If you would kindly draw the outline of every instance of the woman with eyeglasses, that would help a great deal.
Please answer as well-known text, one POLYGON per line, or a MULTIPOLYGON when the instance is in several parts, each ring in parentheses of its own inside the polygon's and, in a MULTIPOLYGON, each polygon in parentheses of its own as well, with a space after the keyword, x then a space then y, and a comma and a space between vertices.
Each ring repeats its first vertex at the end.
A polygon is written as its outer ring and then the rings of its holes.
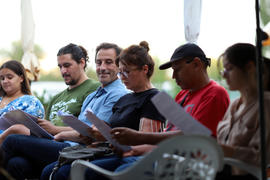
MULTIPOLYGON (((109 120, 109 124, 111 128, 120 127, 125 127, 145 132, 162 132, 165 120, 165 119, 158 111, 151 101, 151 98, 160 91, 152 86, 150 79, 154 71, 154 62, 152 58, 148 53, 149 49, 147 41, 143 41, 138 45, 132 45, 122 51, 116 60, 116 63, 119 68, 119 72, 118 75, 122 81, 125 85, 127 89, 131 90, 132 92, 128 94, 121 97, 115 104, 112 109, 113 113, 109 120)), ((91 132, 97 140, 105 140, 103 136, 94 127, 91 132)))
MULTIPOLYGON (((163 130, 163 126, 165 122, 165 118, 161 115, 151 101, 151 98, 160 91, 152 86, 150 79, 154 70, 154 62, 148 52, 149 50, 148 43, 144 41, 137 45, 133 45, 123 50, 120 54, 116 61, 116 63, 119 68, 119 75, 122 81, 129 90, 132 92, 123 96, 116 102, 112 109, 113 113, 108 122, 111 128, 120 127, 125 127, 144 132, 160 132, 163 130)), ((137 157, 128 157, 124 159, 116 155, 114 156, 108 156, 104 158, 97 159, 99 165, 108 167, 112 171, 125 161, 132 160, 137 157), (108 164, 108 161, 113 162, 108 164)), ((53 179, 60 180, 68 179, 70 168, 70 164, 67 164, 58 169, 53 175, 53 179)), ((106 140, 95 127, 89 130, 96 140, 103 141, 106 140)), ((45 168, 41 176, 41 179, 46 179, 52 171, 55 163, 52 163, 45 168)), ((89 179, 95 179, 90 175, 89 179)))
POLYGON ((132 91, 132 92, 120 98, 118 102, 114 105, 113 110, 113 114, 110 119, 110 124, 112 128, 117 127, 128 127, 136 130, 145 131, 152 131, 157 132, 162 130, 162 122, 166 121, 160 114, 152 103, 151 100, 152 97, 160 91, 154 88, 150 81, 150 79, 154 71, 154 62, 148 52, 149 50, 148 43, 144 41, 137 45, 133 45, 123 50, 120 55, 116 61, 116 63, 119 67, 119 75, 122 81, 128 89, 132 91), (152 127, 153 129, 148 129, 152 127))
MULTIPOLYGON (((253 45, 245 43, 238 43, 228 47, 221 57, 224 69, 223 76, 226 80, 229 89, 231 90, 240 92, 240 98, 236 99, 229 107, 222 121, 218 123, 217 134, 217 139, 223 150, 225 157, 229 157, 241 160, 252 165, 260 166, 260 132, 258 92, 256 74, 256 49, 253 45)), ((269 90, 270 84, 269 71, 270 63, 269 59, 264 58, 263 67, 264 96, 265 108, 265 115, 266 143, 267 153, 270 149, 270 111, 266 109, 270 107, 270 94, 269 90)), ((224 170, 217 175, 216 179, 252 179, 256 179, 255 177, 234 167, 225 166, 224 170)), ((270 156, 267 156, 267 162, 270 163, 270 156)))

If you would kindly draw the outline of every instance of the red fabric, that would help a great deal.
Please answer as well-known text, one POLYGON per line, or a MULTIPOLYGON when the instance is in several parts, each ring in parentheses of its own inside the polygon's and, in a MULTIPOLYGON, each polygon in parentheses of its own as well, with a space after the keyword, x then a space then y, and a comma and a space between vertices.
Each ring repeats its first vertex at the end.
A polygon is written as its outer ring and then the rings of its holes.
MULTIPOLYGON (((219 85, 214 81, 210 81, 205 87, 195 92, 190 93, 185 100, 183 106, 187 113, 188 113, 194 118, 210 129, 212 131, 212 135, 216 137, 216 130, 218 122, 222 119, 228 107, 229 103, 229 96, 227 92, 223 87, 219 85)), ((178 103, 180 103, 185 96, 189 91, 187 90, 181 90, 177 95, 174 100, 178 103)))
POLYGON ((140 124, 139 131, 146 132, 162 132, 163 130, 163 122, 155 120, 144 118, 143 117, 140 121, 140 124))

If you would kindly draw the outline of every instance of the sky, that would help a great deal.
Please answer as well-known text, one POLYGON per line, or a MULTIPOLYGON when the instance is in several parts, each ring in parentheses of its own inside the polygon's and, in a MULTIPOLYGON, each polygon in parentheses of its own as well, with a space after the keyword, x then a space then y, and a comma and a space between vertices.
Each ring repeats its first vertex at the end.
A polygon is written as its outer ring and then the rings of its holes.
MULTIPOLYGON (((112 42, 117 44, 123 48, 133 44, 139 44, 140 41, 145 40, 149 43, 150 50, 150 54, 164 62, 169 60, 174 50, 180 45, 186 42, 184 32, 184 0, 81 0, 32 0, 32 5, 35 24, 35 43, 41 46, 46 54, 45 58, 40 61, 43 69, 49 69, 57 66, 57 62, 56 55, 59 49, 71 42, 77 44, 84 46, 88 51, 91 63, 90 66, 94 66, 94 54, 96 46, 103 42, 112 42)), ((204 51, 208 57, 216 58, 229 46, 237 42, 244 42, 255 43, 255 0, 202 0, 202 7, 200 33, 197 43, 204 51)), ((9 49, 13 41, 20 40, 21 32, 21 23, 20 0, 0 0, 0 20, 1 24, 0 35, 0 49, 4 48, 9 49)))

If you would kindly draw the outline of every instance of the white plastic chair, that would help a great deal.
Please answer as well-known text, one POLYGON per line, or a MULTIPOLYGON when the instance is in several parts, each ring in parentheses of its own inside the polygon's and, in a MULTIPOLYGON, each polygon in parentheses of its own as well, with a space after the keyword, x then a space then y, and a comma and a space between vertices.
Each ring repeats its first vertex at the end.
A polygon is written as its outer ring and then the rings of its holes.
POLYGON ((87 168, 89 168, 111 179, 116 180, 163 180, 190 179, 188 180, 197 179, 204 179, 209 180, 214 179, 217 172, 223 168, 223 153, 221 149, 217 144, 215 140, 209 137, 193 135, 191 136, 184 135, 180 136, 175 136, 160 143, 156 149, 146 155, 132 166, 122 171, 117 173, 106 170, 86 161, 81 160, 77 160, 72 163, 71 174, 71 180, 80 180, 84 179, 84 173, 87 168))

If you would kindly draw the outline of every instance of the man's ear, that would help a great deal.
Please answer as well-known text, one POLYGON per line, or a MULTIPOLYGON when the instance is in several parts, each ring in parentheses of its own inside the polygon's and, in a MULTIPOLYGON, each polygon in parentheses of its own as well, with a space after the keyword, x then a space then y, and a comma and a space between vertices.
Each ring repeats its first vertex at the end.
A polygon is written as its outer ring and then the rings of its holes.
POLYGON ((87 61, 83 58, 81 58, 80 61, 80 66, 81 64, 84 69, 86 62, 87 61))
POLYGON ((202 61, 197 57, 195 57, 192 62, 192 63, 194 67, 195 68, 199 68, 203 66, 204 65, 202 61))

